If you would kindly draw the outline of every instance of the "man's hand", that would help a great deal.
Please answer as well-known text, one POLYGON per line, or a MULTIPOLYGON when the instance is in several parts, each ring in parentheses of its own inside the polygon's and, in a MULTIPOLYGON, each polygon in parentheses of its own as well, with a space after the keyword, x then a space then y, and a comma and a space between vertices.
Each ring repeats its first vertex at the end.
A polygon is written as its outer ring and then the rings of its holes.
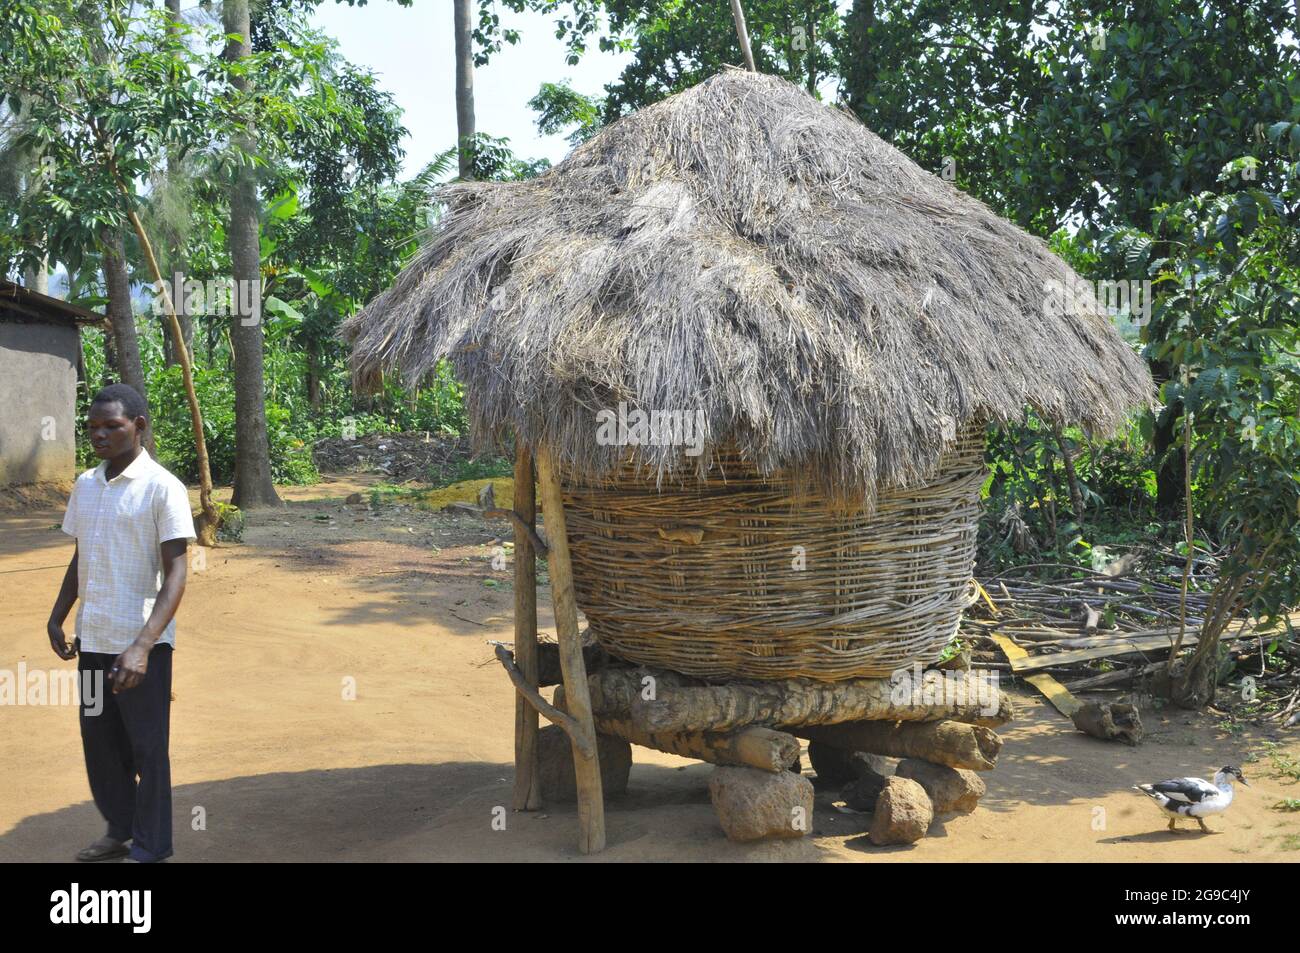
POLYGON ((63 660, 71 660, 77 656, 77 648, 68 642, 62 624, 51 621, 46 625, 51 647, 56 654, 63 660))
POLYGON ((164 633, 180 602, 186 582, 186 565, 187 537, 163 541, 160 545, 163 569, 163 583, 149 617, 130 646, 116 658, 108 674, 114 684, 114 694, 133 688, 144 682, 150 652, 164 633))
POLYGON ((110 670, 109 675, 113 682, 113 690, 114 694, 136 687, 144 680, 147 670, 149 650, 134 642, 130 647, 116 658, 110 670))
POLYGON ((47 623, 47 633, 52 650, 63 660, 72 660, 79 652, 79 642, 69 645, 63 626, 73 605, 77 598, 78 588, 78 549, 74 548, 74 552, 65 573, 60 590, 47 623))

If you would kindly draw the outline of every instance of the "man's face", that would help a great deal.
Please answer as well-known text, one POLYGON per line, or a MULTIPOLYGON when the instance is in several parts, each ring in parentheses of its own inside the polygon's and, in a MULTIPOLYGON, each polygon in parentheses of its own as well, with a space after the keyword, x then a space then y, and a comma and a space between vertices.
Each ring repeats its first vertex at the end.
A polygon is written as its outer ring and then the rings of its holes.
POLYGON ((100 459, 113 459, 137 447, 145 425, 144 417, 132 419, 127 417, 119 401, 93 403, 88 414, 87 428, 94 451, 100 459))

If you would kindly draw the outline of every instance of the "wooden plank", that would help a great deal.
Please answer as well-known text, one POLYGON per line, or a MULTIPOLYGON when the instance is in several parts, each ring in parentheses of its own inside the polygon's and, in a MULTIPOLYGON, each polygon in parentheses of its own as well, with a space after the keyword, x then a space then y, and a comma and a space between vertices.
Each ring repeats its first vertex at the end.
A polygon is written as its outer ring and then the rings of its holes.
MULTIPOLYGON (((514 530, 514 659, 528 688, 536 692, 539 682, 539 654, 537 641, 536 574, 535 557, 532 540, 535 536, 535 494, 532 454, 523 441, 517 439, 512 510, 518 517, 514 530)), ((542 802, 537 772, 538 710, 521 694, 516 694, 515 767, 513 806, 516 811, 533 811, 541 808, 542 802)))
MULTIPOLYGON (((1134 637, 1121 637, 1105 640, 1105 644, 1055 653, 1044 653, 1030 657, 1026 652, 1023 657, 1009 658, 1012 671, 1016 673, 1034 671, 1043 668, 1074 664, 1085 661, 1153 651, 1173 649, 1173 640, 1167 635, 1150 635, 1134 637)), ((1198 640, 1197 636, 1189 632, 1183 642, 1184 647, 1194 646, 1198 640)))
POLYGON ((582 751, 584 746, 575 739, 573 744, 579 819, 579 851, 584 854, 598 853, 605 847, 605 825, 603 805, 603 791, 596 746, 596 736, 589 688, 578 628, 576 602, 560 481, 547 449, 541 446, 537 454, 537 468, 549 547, 548 563, 564 686, 566 710, 576 721, 584 741, 589 742, 589 754, 582 751))
MULTIPOLYGON (((1035 687, 1063 715, 1070 718, 1082 707, 1081 703, 1059 682, 1047 673, 1038 673, 1026 676, 1025 680, 1035 687)), ((996 633, 989 636, 1002 650, 1014 670, 1016 663, 1029 658, 1028 653, 1005 635, 996 633)))

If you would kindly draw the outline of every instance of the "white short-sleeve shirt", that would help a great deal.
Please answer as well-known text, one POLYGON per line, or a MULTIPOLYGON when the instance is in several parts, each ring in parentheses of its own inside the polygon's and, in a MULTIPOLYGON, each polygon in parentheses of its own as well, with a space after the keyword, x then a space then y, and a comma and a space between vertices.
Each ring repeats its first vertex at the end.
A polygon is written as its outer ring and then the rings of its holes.
MULTIPOLYGON (((162 584, 161 542, 182 538, 194 540, 196 536, 186 487, 144 451, 112 481, 105 480, 107 461, 81 475, 74 485, 61 530, 78 540, 78 609, 75 626, 82 652, 118 654, 130 646, 149 617, 162 584)), ((157 643, 175 645, 175 620, 170 621, 157 643)))

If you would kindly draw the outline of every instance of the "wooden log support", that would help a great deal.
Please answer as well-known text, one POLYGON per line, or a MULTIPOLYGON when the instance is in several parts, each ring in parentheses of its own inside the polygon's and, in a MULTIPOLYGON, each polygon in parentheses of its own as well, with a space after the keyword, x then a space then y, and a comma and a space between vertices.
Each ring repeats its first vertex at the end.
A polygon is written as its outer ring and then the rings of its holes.
MULTIPOLYGON (((757 726, 747 727, 732 733, 698 732, 645 732, 629 719, 598 714, 594 716, 597 730, 601 733, 615 736, 636 745, 717 765, 743 766, 771 772, 785 771, 800 757, 799 741, 791 734, 757 726)), ((563 687, 555 689, 555 707, 565 710, 563 687)))
POLYGON ((580 723, 565 711, 546 701, 535 688, 529 686, 523 674, 515 662, 513 653, 497 642, 494 646, 495 654, 516 688, 518 697, 524 701, 534 710, 565 731, 575 745, 586 746, 585 750, 594 754, 594 747, 581 729, 580 723))
MULTIPOLYGON (((538 644, 538 686, 543 687, 561 685, 563 680, 557 643, 541 640, 538 644)), ((592 675, 607 664, 609 658, 602 647, 595 643, 583 645, 584 664, 589 674, 589 685, 596 685, 592 675)))
POLYGON ((731 733, 703 732, 668 732, 646 733, 630 720, 598 718, 595 722, 599 731, 617 736, 637 745, 718 765, 750 767, 770 772, 785 772, 800 757, 799 741, 792 735, 764 727, 750 726, 731 733))
POLYGON ((706 685, 685 676, 657 669, 609 667, 591 676, 593 704, 601 716, 629 717, 644 732, 730 731, 753 724, 776 728, 872 720, 917 722, 958 721, 989 728, 1010 722, 1013 710, 1008 697, 972 672, 959 675, 949 697, 931 701, 900 696, 890 678, 865 679, 828 683, 797 679, 706 685))
MULTIPOLYGON (((539 657, 537 637, 535 543, 535 494, 532 454, 522 440, 517 440, 514 474, 513 508, 510 512, 514 523, 514 601, 515 659, 524 686, 536 695, 539 682, 539 657)), ((542 800, 537 776, 538 710, 521 692, 516 699, 515 762, 513 808, 517 811, 540 810, 542 800)))
POLYGON ((916 758, 936 764, 979 771, 989 770, 996 766, 996 759, 1002 745, 1001 738, 990 728, 950 721, 923 723, 893 723, 881 721, 863 721, 841 724, 790 728, 792 733, 818 742, 853 751, 864 751, 893 757, 916 758))
POLYGON ((577 725, 570 737, 573 744, 579 819, 579 851, 584 854, 598 853, 605 847, 605 828, 602 784, 596 749, 596 735, 587 676, 578 627, 576 602, 560 480, 545 446, 537 454, 537 469, 549 545, 548 564, 564 687, 566 708, 577 725))

